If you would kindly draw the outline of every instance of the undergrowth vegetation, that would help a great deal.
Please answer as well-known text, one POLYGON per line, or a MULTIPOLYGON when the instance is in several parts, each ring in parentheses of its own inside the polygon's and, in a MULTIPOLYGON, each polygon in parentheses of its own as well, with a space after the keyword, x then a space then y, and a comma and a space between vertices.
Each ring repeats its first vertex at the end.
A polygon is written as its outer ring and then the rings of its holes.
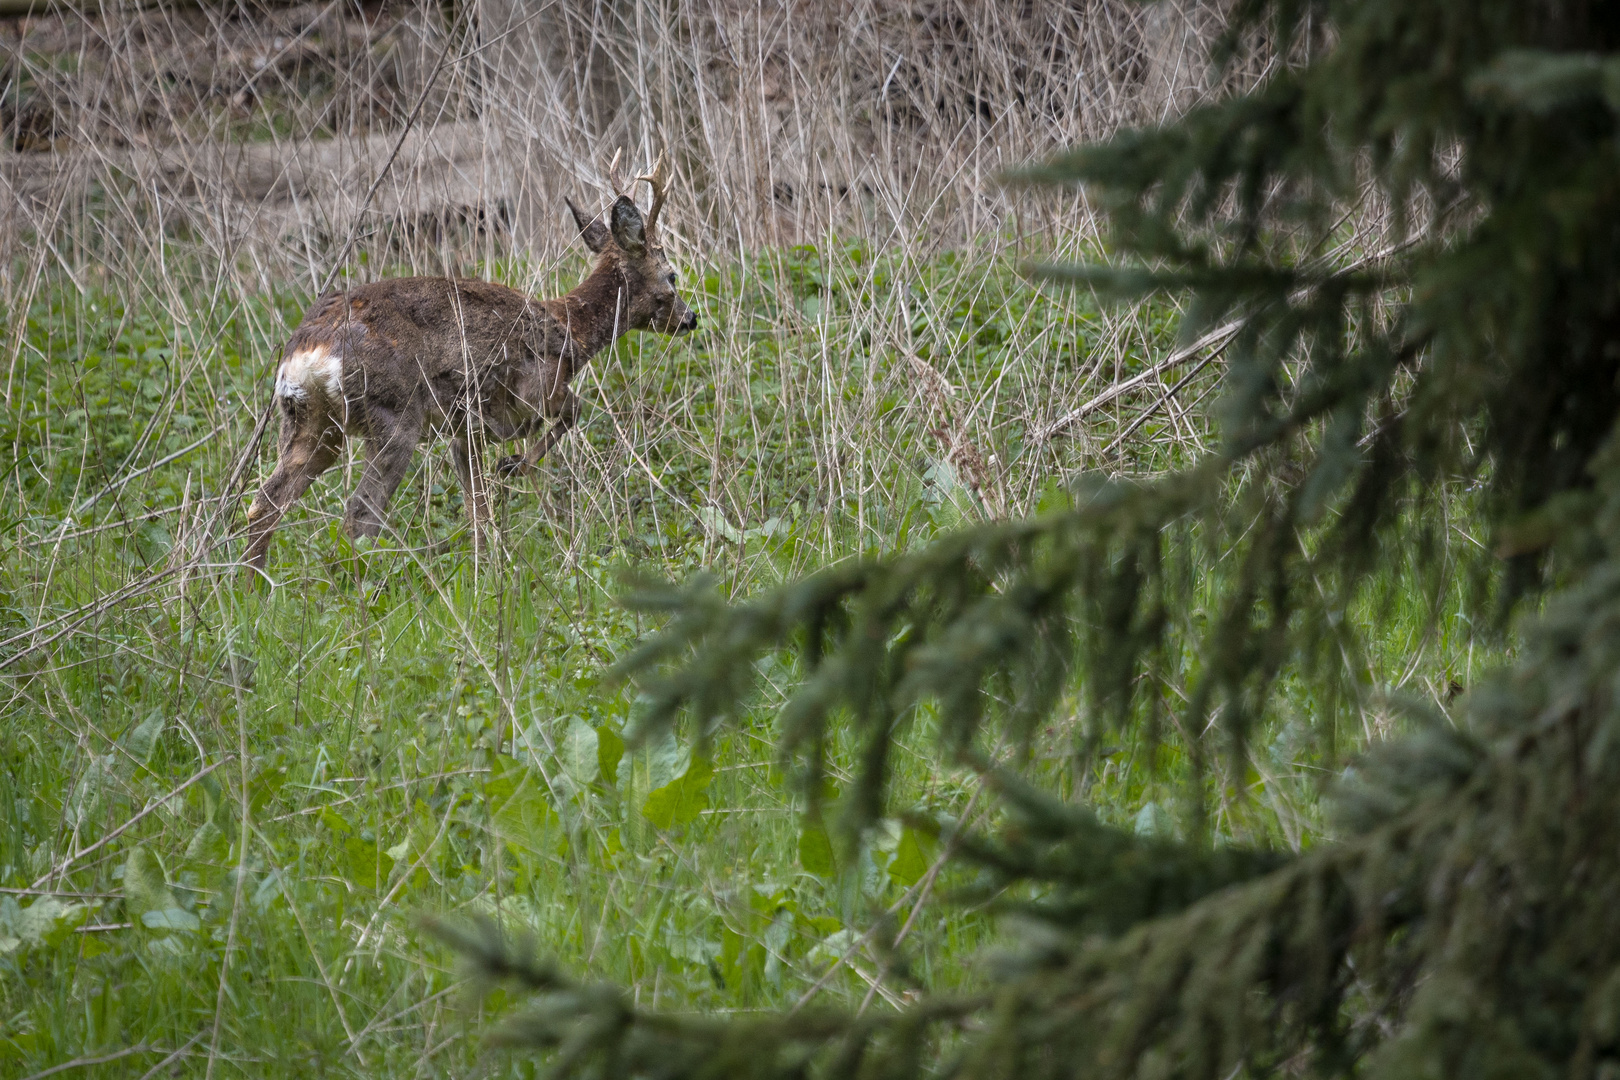
MULTIPOLYGON (((421 915, 494 918, 583 976, 624 984, 648 1007, 746 1010, 818 999, 897 1006, 914 988, 970 985, 993 924, 964 870, 945 866, 939 841, 894 817, 853 845, 838 829, 838 801, 858 748, 833 745, 823 798, 809 801, 779 768, 775 710, 799 674, 787 658, 757 664, 765 694, 743 722, 704 748, 688 734, 635 746, 638 700, 606 672, 652 627, 617 603, 625 572, 680 580, 707 569, 733 597, 861 551, 896 552, 985 514, 1058 509, 1076 468, 1148 473, 1188 461, 1207 429, 1202 406, 1141 427, 1118 457, 1098 453, 1158 390, 1090 418, 1082 440, 1032 437, 1058 408, 1140 370, 1172 347, 1173 308, 1105 311, 1084 296, 1034 289, 1006 253, 964 251, 918 263, 841 241, 692 269, 689 290, 712 330, 689 340, 629 337, 581 377, 591 410, 536 480, 501 492, 502 543, 476 564, 441 447, 420 454, 390 514, 396 532, 369 551, 351 550, 335 524, 354 464, 332 470, 288 521, 271 556, 272 589, 246 588, 227 563, 235 549, 196 546, 264 393, 259 375, 308 295, 270 294, 176 324, 107 288, 54 287, 6 329, 20 338, 4 432, 5 787, 0 796, 0 1048, 15 1073, 138 1046, 126 1067, 217 1059, 253 1075, 454 1073, 476 1061, 525 1073, 477 1035, 505 997, 460 990, 455 962, 418 923, 421 915), (1110 333, 1131 342, 1099 376, 1110 333)), ((1470 635, 1417 598, 1408 607, 1362 613, 1379 653, 1359 659, 1365 728, 1324 743, 1318 702, 1302 681, 1253 759, 1253 774, 1221 791, 1218 837, 1298 849, 1318 834, 1317 793, 1348 750, 1394 721, 1378 688, 1442 698, 1472 670, 1470 635)), ((1146 734, 1073 775, 1074 720, 1051 725, 1035 743, 1036 771, 1068 793, 1081 786, 1106 820, 1165 835, 1179 828, 1179 740, 1146 734)), ((894 765, 895 805, 949 820, 986 814, 975 774, 939 764, 924 715, 894 765)), ((1218 581, 1229 569, 1188 530, 1182 572, 1218 581)), ((522 281, 526 268, 507 264, 491 275, 522 281)))
MULTIPOLYGON (((1086 480, 1163 478, 1215 445, 1217 388, 1238 323, 1188 342, 1171 298, 1114 303, 1031 282, 1027 264, 1116 262, 1095 209, 1072 192, 1004 188, 1004 169, 1245 86, 1274 68, 1263 42, 1218 72, 1206 60, 1226 5, 1053 0, 1006 6, 958 0, 561 4, 341 4, 251 2, 31 16, 0 47, 0 843, 0 1076, 535 1076, 537 1061, 488 1038, 517 1003, 474 978, 430 927, 496 926, 582 981, 617 985, 649 1013, 770 1013, 828 1004, 870 1017, 944 990, 982 986, 1003 938, 996 917, 1033 894, 950 858, 969 824, 988 834, 1012 820, 979 772, 941 756, 932 704, 905 717, 876 826, 847 829, 864 752, 846 715, 829 722, 824 774, 813 791, 781 756, 782 708, 807 673, 790 650, 751 663, 759 690, 733 725, 642 734, 655 706, 612 672, 665 621, 620 602, 638 581, 695 581, 725 600, 746 601, 815 569, 919 551, 965 524, 1068 512, 1086 480), (630 334, 573 379, 586 413, 532 478, 497 486, 498 543, 476 558, 443 444, 419 451, 376 545, 356 551, 338 524, 360 468, 356 442, 280 526, 264 582, 241 574, 242 497, 271 466, 258 429, 281 347, 322 283, 456 272, 556 297, 585 272, 560 199, 600 207, 606 164, 621 146, 636 169, 666 152, 677 182, 661 226, 702 331, 677 339, 630 334)), ((1186 586, 1142 712, 1102 741, 1081 685, 1034 733, 983 750, 1133 834, 1298 853, 1329 838, 1317 798, 1360 748, 1389 734, 1422 702, 1445 706, 1503 647, 1458 616, 1481 545, 1475 491, 1437 475, 1427 571, 1396 549, 1349 610, 1336 681, 1283 656, 1270 705, 1231 769, 1194 769, 1186 753, 1219 736, 1181 729, 1175 707, 1206 663, 1197 648, 1243 567, 1221 537, 1189 516, 1162 532, 1163 572, 1186 586)), ((1350 263, 1391 243, 1388 209, 1363 200, 1305 254, 1350 263)))

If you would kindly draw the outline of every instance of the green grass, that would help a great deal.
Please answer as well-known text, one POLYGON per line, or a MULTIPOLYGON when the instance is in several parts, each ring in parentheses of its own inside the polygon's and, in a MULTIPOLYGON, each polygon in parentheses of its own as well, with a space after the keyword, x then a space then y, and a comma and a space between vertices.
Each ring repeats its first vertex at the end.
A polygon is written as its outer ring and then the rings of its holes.
MULTIPOLYGON (((643 1006, 727 1011, 789 1007, 809 993, 854 1007, 889 1008, 908 991, 874 948, 851 948, 885 911, 917 916, 904 944, 912 979, 931 988, 970 983, 995 927, 986 913, 945 902, 971 871, 927 875, 939 852, 897 821, 853 851, 813 820, 774 752, 774 716, 796 674, 789 658, 761 664, 758 706, 695 757, 693 736, 634 750, 635 692, 604 681, 608 666, 650 628, 616 602, 622 569, 680 579, 707 568, 736 596, 855 552, 903 550, 987 511, 1029 512, 1079 467, 1150 474, 1189 460, 1210 430, 1202 407, 1142 426, 1120 460, 1097 455, 1157 392, 1120 400, 1073 438, 1035 442, 1033 430, 1173 345, 1174 309, 1156 304, 1122 314, 1030 286, 1009 254, 964 251, 919 259, 835 242, 697 270, 689 287, 713 330, 691 339, 628 338, 576 380, 589 411, 537 480, 502 493, 500 546, 485 560, 460 543, 461 500, 438 448, 420 454, 389 515, 398 533, 367 552, 353 552, 335 527, 355 464, 334 467, 283 525, 270 556, 274 590, 250 587, 226 566, 236 544, 209 546, 241 512, 212 521, 220 486, 251 431, 276 349, 309 297, 212 286, 202 270, 173 269, 177 304, 122 295, 113 282, 51 287, 7 325, 7 399, 0 417, 0 658, 6 701, 0 743, 0 1074, 18 1075, 140 1047, 97 1074, 139 1076, 177 1049, 178 1076, 532 1075, 533 1065, 487 1042, 488 1025, 514 1003, 466 985, 418 915, 489 916, 582 976, 623 984, 643 1006), (975 492, 941 429, 975 443, 994 483, 975 492), (200 440, 197 449, 126 483, 124 478, 200 440)), ((1293 683, 1250 775, 1228 793, 1218 827, 1223 839, 1307 845, 1320 827, 1319 783, 1339 762, 1307 734, 1320 701, 1293 683)), ((1376 644, 1363 676, 1367 687, 1467 679, 1469 636, 1416 600, 1360 615, 1376 644)), ((1100 812, 1119 823, 1175 821, 1173 743, 1122 745, 1088 780, 1100 812)), ((894 805, 963 814, 977 783, 931 753, 926 716, 906 735, 894 778, 894 805)), ((1041 770, 1062 786, 1071 721, 1057 717, 1036 748, 1041 770)), ((517 264, 489 268, 492 277, 551 291, 578 267, 541 274, 517 264)), ((829 822, 853 755, 835 746, 829 822)), ((1340 751, 1386 722, 1367 704, 1340 751)))

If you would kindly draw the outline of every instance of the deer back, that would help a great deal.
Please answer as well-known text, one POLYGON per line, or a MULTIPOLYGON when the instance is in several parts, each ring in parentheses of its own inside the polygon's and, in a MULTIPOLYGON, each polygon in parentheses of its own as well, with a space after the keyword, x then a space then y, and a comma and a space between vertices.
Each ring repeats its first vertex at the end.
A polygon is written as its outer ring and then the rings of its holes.
POLYGON ((332 411, 345 430, 360 435, 384 435, 398 417, 418 410, 431 428, 454 429, 480 423, 497 437, 507 438, 530 422, 544 401, 562 390, 570 376, 568 329, 554 311, 555 302, 540 301, 517 290, 487 282, 441 278, 404 278, 374 282, 325 296, 313 305, 288 342, 277 387, 283 396, 305 398, 332 411))

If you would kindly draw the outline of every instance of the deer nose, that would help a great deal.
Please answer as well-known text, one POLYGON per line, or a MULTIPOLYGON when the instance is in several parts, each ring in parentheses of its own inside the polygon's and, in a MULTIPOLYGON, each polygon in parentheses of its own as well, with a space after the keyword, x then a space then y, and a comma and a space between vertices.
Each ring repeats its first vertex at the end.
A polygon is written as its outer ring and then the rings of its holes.
POLYGON ((677 329, 681 332, 687 332, 695 330, 698 324, 698 317, 696 311, 688 310, 688 311, 677 329))

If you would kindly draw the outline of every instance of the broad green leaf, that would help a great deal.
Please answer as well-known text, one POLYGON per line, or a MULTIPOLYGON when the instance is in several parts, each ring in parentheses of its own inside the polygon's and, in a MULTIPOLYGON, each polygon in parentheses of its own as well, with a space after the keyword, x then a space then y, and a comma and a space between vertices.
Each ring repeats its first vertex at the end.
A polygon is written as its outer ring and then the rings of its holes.
POLYGON ((249 803, 251 811, 257 813, 276 798, 287 780, 288 773, 285 765, 271 768, 264 768, 254 775, 249 784, 249 803))
POLYGON ((706 759, 693 757, 683 774, 675 781, 649 792, 643 807, 643 814, 656 828, 665 829, 690 823, 709 805, 707 789, 714 775, 712 766, 706 759))
POLYGON ((166 872, 157 854, 144 846, 137 846, 132 850, 124 868, 123 890, 127 915, 138 920, 145 912, 180 907, 168 885, 166 872))
POLYGON ((284 884, 281 873, 277 871, 271 871, 260 882, 254 892, 252 899, 252 903, 256 910, 262 911, 275 901, 284 892, 284 884))
POLYGON ((127 738, 127 749, 132 756, 143 763, 148 762, 166 725, 165 719, 161 711, 155 710, 130 732, 127 738))
POLYGON ((712 541, 717 542, 721 540, 735 544, 743 541, 743 533, 730 523, 721 509, 714 506, 702 506, 697 509, 697 517, 712 541))
POLYGON ((102 792, 112 773, 112 755, 92 757, 90 763, 75 785, 65 808, 65 816, 69 826, 81 826, 89 822, 101 805, 102 792))
POLYGON ((896 883, 905 887, 913 885, 926 874, 932 863, 933 839, 907 826, 903 830, 888 869, 889 876, 896 883))
POLYGON ((625 743, 618 733, 608 726, 604 725, 597 729, 598 743, 598 764, 601 776, 608 785, 617 784, 617 770, 625 751, 625 743))
POLYGON ((381 850, 375 842, 366 840, 359 836, 349 836, 344 839, 343 845, 346 867, 345 877, 356 886, 379 892, 386 884, 395 861, 381 850))
POLYGON ((492 763, 490 774, 483 786, 485 796, 489 799, 492 809, 498 811, 501 805, 510 798, 526 777, 527 771, 520 762, 508 755, 496 755, 492 763))
POLYGON ((801 830, 798 841, 798 858, 801 866, 810 873, 825 877, 833 875, 836 871, 836 862, 833 848, 825 828, 818 822, 806 822, 801 830))
POLYGON ((502 756, 496 759, 494 776, 486 786, 486 793, 491 797, 494 826, 508 842, 539 854, 554 849, 556 837, 556 815, 545 795, 542 780, 529 769, 508 757, 502 756))
POLYGON ((652 791, 663 788, 672 783, 686 771, 690 760, 690 751, 679 744, 672 731, 666 729, 658 737, 647 744, 648 790, 652 791))
POLYGON ((722 954, 722 943, 708 940, 694 934, 676 934, 670 939, 666 950, 673 956, 704 968, 722 954))
POLYGON ((177 907, 144 911, 140 917, 140 922, 148 928, 178 931, 194 932, 200 928, 200 919, 194 914, 177 907))
POLYGON ((844 957, 861 936, 857 931, 840 927, 827 932, 823 938, 813 946, 810 952, 810 959, 817 964, 827 964, 835 962, 844 957))
POLYGON ((885 866, 899 846, 903 833, 903 827, 899 821, 886 818, 875 823, 867 838, 869 850, 884 857, 878 861, 885 866))
POLYGON ((0 927, 0 954, 14 950, 22 945, 57 944, 75 927, 82 924, 89 914, 89 907, 82 903, 67 902, 53 896, 45 896, 34 901, 29 907, 18 909, 14 902, 6 906, 6 925, 0 927), (7 946, 7 941, 16 943, 7 946))
POLYGON ((1150 801, 1142 806, 1134 820, 1133 827, 1135 834, 1146 837, 1171 837, 1174 832, 1174 825, 1168 813, 1158 803, 1150 801))
POLYGON ((1059 481, 1051 480, 1043 487, 1036 506, 1037 513, 1043 514, 1067 511, 1073 508, 1073 496, 1066 486, 1059 481))
POLYGON ((353 832, 353 827, 335 811, 328 807, 324 807, 319 814, 319 821, 329 829, 341 836, 353 832))
POLYGON ((583 788, 596 779, 600 772, 599 752, 600 748, 598 733, 577 716, 571 718, 562 742, 561 755, 564 768, 570 778, 583 788))
POLYGON ((210 775, 203 778, 196 787, 204 806, 204 819, 208 821, 215 821, 225 802, 225 794, 216 776, 210 775))
POLYGON ((808 916, 798 912, 798 919, 805 929, 818 935, 824 936, 836 933, 843 929, 843 923, 837 918, 829 915, 819 916, 808 916))
POLYGON ((229 842, 223 830, 212 821, 206 821, 193 835, 186 848, 185 857, 188 861, 197 861, 215 863, 223 861, 229 854, 229 842))

